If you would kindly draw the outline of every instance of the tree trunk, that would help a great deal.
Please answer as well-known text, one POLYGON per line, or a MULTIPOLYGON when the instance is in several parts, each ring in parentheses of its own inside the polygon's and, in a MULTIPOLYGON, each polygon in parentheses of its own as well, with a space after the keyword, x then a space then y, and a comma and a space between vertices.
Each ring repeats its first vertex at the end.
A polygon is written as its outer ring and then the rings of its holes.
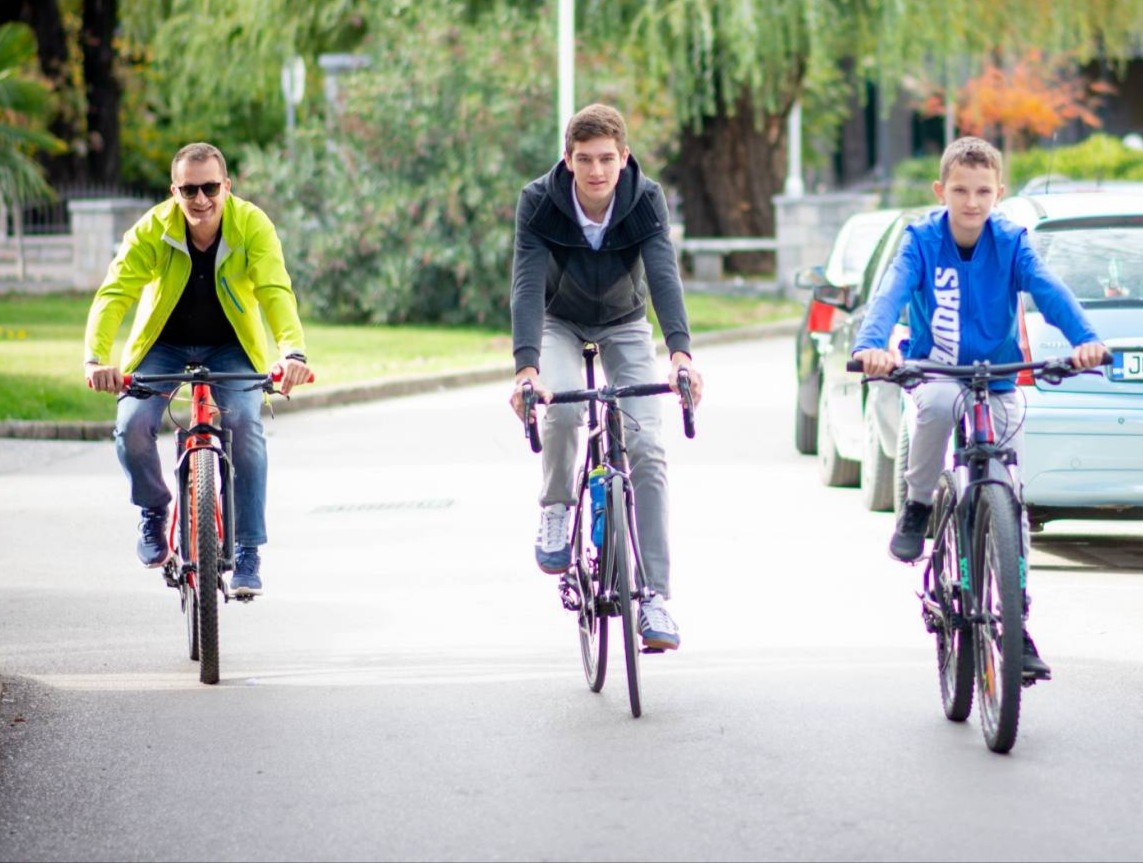
POLYGON ((117 21, 117 0, 83 0, 83 31, 81 40, 87 103, 87 128, 89 147, 87 157, 88 172, 91 179, 109 183, 117 183, 120 176, 120 150, 119 117, 120 88, 115 75, 115 53, 113 39, 117 21))
MULTIPOLYGON (((739 99, 735 116, 705 117, 700 132, 689 127, 683 130, 678 164, 674 172, 681 196, 686 235, 690 237, 730 237, 741 236, 774 237, 776 232, 772 198, 783 191, 787 170, 787 118, 792 103, 785 104, 780 113, 764 113, 759 117, 748 98, 744 96, 739 99)), ((726 256, 726 269, 731 272, 746 273, 772 272, 774 268, 773 253, 737 253, 726 256)))
MULTIPOLYGON (((0 23, 19 20, 32 28, 36 37, 40 70, 58 95, 67 93, 71 86, 68 79, 68 46, 57 0, 0 0, 0 23)), ((51 185, 84 178, 85 164, 70 150, 59 156, 40 156, 40 162, 44 165, 47 180, 51 185)), ((49 132, 70 145, 82 137, 74 118, 58 112, 48 123, 49 132)))

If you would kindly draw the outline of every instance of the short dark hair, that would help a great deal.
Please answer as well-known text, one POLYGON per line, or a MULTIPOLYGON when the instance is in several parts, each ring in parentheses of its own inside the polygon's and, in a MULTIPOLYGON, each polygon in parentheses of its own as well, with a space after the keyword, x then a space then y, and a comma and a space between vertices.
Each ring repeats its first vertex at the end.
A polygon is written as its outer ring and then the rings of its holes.
POLYGON ((228 177, 226 162, 222 152, 216 147, 206 142, 195 142, 183 146, 175 155, 171 164, 171 172, 172 182, 175 182, 175 174, 178 164, 183 161, 200 162, 205 162, 213 158, 217 160, 221 168, 224 180, 228 177))
POLYGON ((946 182, 951 170, 956 166, 986 167, 996 170, 998 182, 1002 176, 1002 155, 993 145, 978 137, 967 136, 955 140, 947 146, 941 158, 939 179, 942 184, 946 182))
POLYGON ((594 103, 585 107, 572 116, 567 125, 565 133, 565 152, 570 155, 575 144, 599 138, 609 138, 615 140, 621 152, 627 145, 627 134, 626 123, 621 113, 613 107, 598 103, 594 103))

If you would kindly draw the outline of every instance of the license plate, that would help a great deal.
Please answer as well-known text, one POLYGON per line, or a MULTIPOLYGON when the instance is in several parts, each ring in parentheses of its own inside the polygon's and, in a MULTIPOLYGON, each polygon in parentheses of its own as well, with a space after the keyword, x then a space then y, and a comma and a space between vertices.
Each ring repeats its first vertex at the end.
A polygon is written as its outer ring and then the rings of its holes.
POLYGON ((1143 351, 1118 351, 1112 353, 1113 361, 1110 373, 1110 379, 1114 381, 1126 381, 1143 380, 1143 351))

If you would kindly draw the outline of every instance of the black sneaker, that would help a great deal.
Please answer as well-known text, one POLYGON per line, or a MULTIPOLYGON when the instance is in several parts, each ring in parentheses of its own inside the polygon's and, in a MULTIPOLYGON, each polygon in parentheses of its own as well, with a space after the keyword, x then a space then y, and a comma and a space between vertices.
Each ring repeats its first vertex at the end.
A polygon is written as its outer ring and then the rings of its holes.
POLYGON ((1033 641, 1026 631, 1023 634, 1023 656, 1022 671, 1024 677, 1039 680, 1051 680, 1051 667, 1040 657, 1033 641))
POLYGON ((171 554, 167 538, 167 509, 163 507, 141 509, 142 519, 139 526, 140 535, 137 545, 137 553, 141 563, 150 568, 156 568, 161 566, 167 561, 171 554))
POLYGON ((890 554, 897 559, 907 563, 913 561, 922 556, 927 525, 932 512, 932 507, 912 500, 907 500, 899 517, 896 528, 889 545, 890 554))

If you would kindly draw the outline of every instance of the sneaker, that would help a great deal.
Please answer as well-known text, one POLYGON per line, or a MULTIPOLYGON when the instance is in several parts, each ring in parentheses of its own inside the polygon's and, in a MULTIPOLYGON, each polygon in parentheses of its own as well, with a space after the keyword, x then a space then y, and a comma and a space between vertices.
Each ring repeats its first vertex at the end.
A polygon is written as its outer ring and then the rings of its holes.
POLYGON ((163 566, 170 557, 171 553, 167 537, 167 507, 141 508, 142 519, 139 525, 139 537, 137 545, 137 553, 140 560, 146 567, 153 568, 163 566))
POLYGON ((535 544, 535 556, 539 568, 547 574, 561 574, 566 572, 570 565, 571 553, 571 546, 569 538, 569 531, 572 509, 562 504, 552 504, 542 508, 541 517, 535 544))
POLYGON ((236 551, 235 568, 230 583, 231 593, 238 595, 260 595, 262 591, 262 582, 259 575, 260 565, 260 558, 257 546, 238 546, 236 551))
POLYGON ((923 554, 926 528, 932 512, 932 507, 912 500, 907 500, 899 518, 889 546, 890 555, 903 562, 912 562, 923 554))
POLYGON ((662 650, 677 649, 680 642, 677 626, 666 609, 664 601, 660 595, 656 595, 640 604, 638 626, 644 648, 662 650))
POLYGON ((1040 680, 1049 680, 1051 676, 1051 667, 1040 657, 1033 641, 1026 631, 1023 634, 1023 676, 1040 680))

